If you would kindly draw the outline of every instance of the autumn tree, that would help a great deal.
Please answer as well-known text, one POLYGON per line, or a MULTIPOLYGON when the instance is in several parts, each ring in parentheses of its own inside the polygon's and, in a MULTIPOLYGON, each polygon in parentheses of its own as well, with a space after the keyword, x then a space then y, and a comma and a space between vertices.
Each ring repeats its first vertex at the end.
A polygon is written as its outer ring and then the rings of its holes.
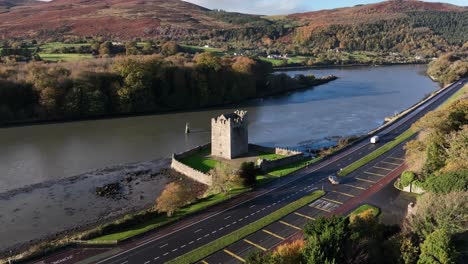
POLYGON ((175 211, 187 204, 193 201, 193 196, 190 191, 191 190, 179 183, 173 182, 167 185, 161 194, 156 201, 156 210, 160 212, 165 212, 169 217, 172 216, 175 211))
POLYGON ((305 242, 301 239, 302 240, 296 240, 290 243, 287 243, 279 245, 274 251, 271 256, 272 260, 273 263, 278 264, 297 263, 301 263, 302 261, 302 250, 303 250, 305 246, 305 242))
POLYGON ((235 183, 240 178, 236 174, 234 170, 228 166, 224 165, 220 163, 213 169, 208 173, 212 176, 212 184, 211 188, 216 192, 220 192, 224 194, 229 194, 227 193, 231 190, 235 183))
POLYGON ((194 57, 194 60, 198 66, 202 67, 216 71, 218 71, 222 69, 221 59, 217 56, 210 52, 206 52, 198 54, 194 57))
POLYGON ((177 54, 181 49, 177 42, 173 41, 168 41, 161 46, 161 54, 165 55, 166 56, 171 56, 177 54))

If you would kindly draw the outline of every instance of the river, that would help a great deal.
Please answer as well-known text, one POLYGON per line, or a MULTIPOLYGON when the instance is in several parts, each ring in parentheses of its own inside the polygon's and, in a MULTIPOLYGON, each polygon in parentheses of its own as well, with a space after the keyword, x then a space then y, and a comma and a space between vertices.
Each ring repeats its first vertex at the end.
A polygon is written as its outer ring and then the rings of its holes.
POLYGON ((240 108, 249 111, 249 127, 250 141, 261 145, 289 147, 319 146, 330 142, 330 138, 364 133, 382 124, 384 118, 407 108, 438 88, 437 84, 424 75, 426 65, 403 65, 401 66, 355 67, 290 71, 286 74, 294 75, 300 73, 321 76, 333 74, 340 79, 315 88, 263 99, 255 100, 239 105, 216 109, 146 116, 54 124, 28 126, 0 129, 0 193, 33 184, 64 178, 111 165, 150 160, 169 156, 174 152, 178 152, 208 142, 210 138, 210 118, 240 108), (185 122, 189 122, 193 133, 184 135, 185 122))

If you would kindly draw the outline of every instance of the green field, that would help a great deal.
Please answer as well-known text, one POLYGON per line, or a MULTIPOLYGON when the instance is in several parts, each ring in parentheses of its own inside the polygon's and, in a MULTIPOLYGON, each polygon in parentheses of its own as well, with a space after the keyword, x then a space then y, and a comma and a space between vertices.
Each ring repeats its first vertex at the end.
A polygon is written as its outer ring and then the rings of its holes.
POLYGON ((79 54, 73 53, 68 54, 52 53, 39 53, 39 55, 43 60, 48 61, 54 62, 59 61, 74 61, 84 59, 90 59, 94 58, 93 55, 89 54, 79 54))
POLYGON ((316 191, 291 203, 268 215, 235 231, 218 239, 207 244, 166 263, 175 264, 183 264, 194 263, 208 256, 245 237, 275 222, 299 209, 316 200, 326 193, 322 191, 316 191))
POLYGON ((189 166, 204 173, 206 173, 215 168, 220 162, 215 160, 208 157, 210 154, 210 149, 206 149, 198 152, 188 157, 184 158, 180 160, 184 164, 189 166))
POLYGON ((271 160, 269 161, 281 159, 286 157, 287 156, 271 153, 263 153, 261 154, 260 154, 258 158, 260 159, 271 160))

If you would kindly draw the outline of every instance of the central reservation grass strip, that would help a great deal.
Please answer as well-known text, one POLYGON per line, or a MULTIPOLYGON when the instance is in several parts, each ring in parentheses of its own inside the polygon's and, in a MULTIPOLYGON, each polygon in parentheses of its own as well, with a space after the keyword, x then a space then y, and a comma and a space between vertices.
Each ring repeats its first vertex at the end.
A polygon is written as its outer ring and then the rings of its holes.
POLYGON ((178 257, 176 259, 166 262, 170 264, 185 264, 194 263, 214 253, 239 240, 257 231, 274 222, 279 220, 285 216, 316 200, 326 193, 323 191, 316 191, 293 202, 270 214, 233 232, 207 244, 188 253, 178 257))
POLYGON ((173 216, 169 217, 165 214, 161 214, 151 219, 127 228, 123 228, 121 231, 101 236, 90 240, 90 243, 107 243, 124 240, 129 238, 149 231, 168 224, 176 221, 188 216, 189 215, 207 208, 214 205, 230 199, 235 196, 250 190, 250 188, 239 188, 231 190, 227 195, 221 193, 212 195, 208 197, 199 200, 195 203, 187 206, 175 212, 173 216))
POLYGON ((397 137, 392 141, 388 143, 364 157, 357 161, 349 165, 342 170, 338 175, 341 176, 346 176, 356 170, 377 158, 395 147, 415 134, 415 132, 411 129, 409 129, 397 137))

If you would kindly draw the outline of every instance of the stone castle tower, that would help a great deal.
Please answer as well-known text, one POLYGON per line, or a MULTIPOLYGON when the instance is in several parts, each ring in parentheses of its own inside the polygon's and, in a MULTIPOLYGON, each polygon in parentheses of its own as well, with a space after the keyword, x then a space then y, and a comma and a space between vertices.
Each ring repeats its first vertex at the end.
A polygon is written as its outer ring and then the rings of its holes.
POLYGON ((230 159, 236 158, 248 153, 248 127, 247 112, 238 110, 233 113, 224 114, 212 119, 211 144, 211 152, 212 156, 220 157, 231 160, 230 159))

